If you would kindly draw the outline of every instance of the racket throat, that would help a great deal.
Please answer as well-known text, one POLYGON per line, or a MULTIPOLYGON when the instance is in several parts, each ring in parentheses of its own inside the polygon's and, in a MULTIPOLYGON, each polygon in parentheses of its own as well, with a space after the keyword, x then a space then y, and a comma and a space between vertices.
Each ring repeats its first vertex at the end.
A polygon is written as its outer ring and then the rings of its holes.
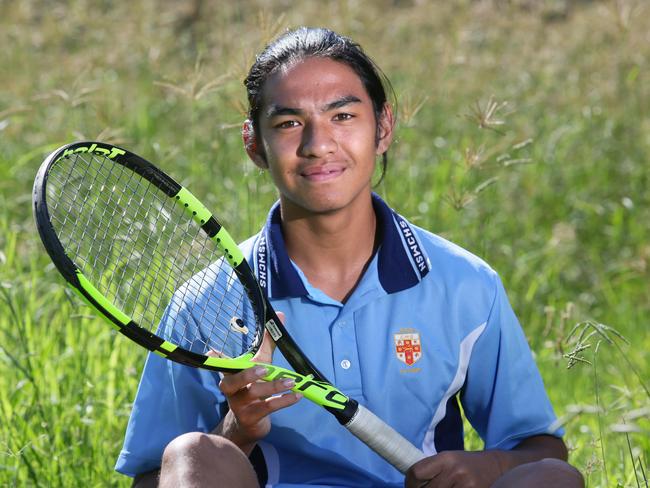
POLYGON ((359 405, 357 401, 353 399, 349 398, 345 406, 342 410, 329 407, 325 407, 338 421, 341 425, 346 426, 351 422, 352 422, 359 409, 359 405))

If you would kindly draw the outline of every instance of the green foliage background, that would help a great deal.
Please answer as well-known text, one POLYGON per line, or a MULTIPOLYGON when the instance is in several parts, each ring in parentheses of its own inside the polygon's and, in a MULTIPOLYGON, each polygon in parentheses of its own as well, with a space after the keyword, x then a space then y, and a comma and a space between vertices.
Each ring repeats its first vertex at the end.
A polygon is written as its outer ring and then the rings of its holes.
MULTIPOLYGON (((589 487, 647 486, 650 452, 649 338, 647 332, 650 303, 650 205, 648 158, 650 151, 650 7, 645 1, 403 0, 308 2, 271 1, 209 2, 143 1, 139 2, 0 0, 0 251, 0 486, 127 486, 129 480, 112 472, 145 354, 102 323, 64 289, 36 236, 30 209, 32 180, 42 159, 52 149, 76 139, 99 139, 123 145, 170 171, 228 222, 240 240, 256 231, 275 195, 270 179, 247 162, 238 131, 245 113, 245 94, 241 83, 256 51, 281 30, 303 24, 328 26, 359 41, 393 81, 399 117, 398 138, 391 151, 388 175, 377 191, 411 221, 453 240, 486 260, 500 273, 531 344, 556 409, 565 424, 572 462, 584 473, 589 487)), ((470 431, 467 446, 480 449, 480 440, 470 431)))

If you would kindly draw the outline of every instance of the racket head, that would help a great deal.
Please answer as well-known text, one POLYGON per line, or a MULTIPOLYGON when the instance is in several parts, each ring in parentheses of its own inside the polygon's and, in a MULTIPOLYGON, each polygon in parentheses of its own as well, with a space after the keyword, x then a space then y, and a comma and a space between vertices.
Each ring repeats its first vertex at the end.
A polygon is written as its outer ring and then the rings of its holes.
POLYGON ((35 179, 33 194, 34 215, 40 237, 55 266, 76 292, 122 333, 142 346, 167 358, 192 366, 223 371, 237 371, 251 366, 250 360, 261 344, 267 314, 265 298, 240 250, 225 229, 195 197, 172 178, 144 159, 120 147, 96 141, 83 141, 66 145, 51 153, 42 164, 35 179))

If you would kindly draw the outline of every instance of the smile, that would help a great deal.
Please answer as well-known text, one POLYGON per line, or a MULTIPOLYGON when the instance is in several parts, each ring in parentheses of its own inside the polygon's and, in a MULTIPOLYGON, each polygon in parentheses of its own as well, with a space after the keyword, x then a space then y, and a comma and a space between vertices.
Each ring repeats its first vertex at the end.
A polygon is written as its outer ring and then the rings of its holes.
POLYGON ((317 182, 331 180, 341 175, 346 169, 344 165, 340 164, 328 164, 320 166, 311 166, 304 169, 299 173, 300 175, 309 181, 317 182))

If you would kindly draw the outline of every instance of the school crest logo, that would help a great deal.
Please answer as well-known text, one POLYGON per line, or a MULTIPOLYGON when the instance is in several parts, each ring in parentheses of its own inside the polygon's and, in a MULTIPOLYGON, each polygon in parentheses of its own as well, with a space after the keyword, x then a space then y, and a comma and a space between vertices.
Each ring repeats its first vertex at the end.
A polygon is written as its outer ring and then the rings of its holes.
POLYGON ((422 347, 419 333, 413 329, 401 329, 399 333, 394 334, 395 351, 398 359, 410 367, 422 357, 422 347))

